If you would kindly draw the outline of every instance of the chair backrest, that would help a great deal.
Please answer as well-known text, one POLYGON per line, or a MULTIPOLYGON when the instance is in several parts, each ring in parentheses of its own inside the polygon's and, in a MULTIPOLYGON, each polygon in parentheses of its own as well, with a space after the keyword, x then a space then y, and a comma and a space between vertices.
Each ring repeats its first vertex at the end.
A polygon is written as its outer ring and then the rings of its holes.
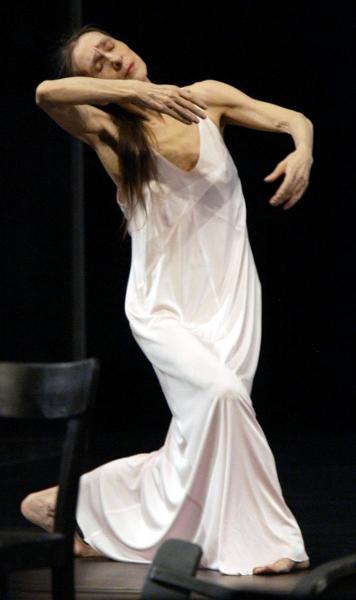
POLYGON ((41 419, 66 419, 83 414, 89 407, 92 400, 91 391, 96 370, 98 366, 98 361, 95 357, 78 361, 51 363, 0 362, 0 417, 16 418, 36 420, 41 419))
POLYGON ((184 600, 190 597, 190 591, 186 589, 181 589, 175 585, 177 576, 180 579, 185 576, 194 576, 198 568, 202 554, 202 549, 199 545, 177 538, 171 538, 164 541, 158 549, 148 571, 147 572, 140 600, 150 600, 154 598, 157 600, 184 600), (162 583, 159 578, 163 571, 163 575, 168 574, 168 579, 162 583))
MULTIPOLYGON (((75 529, 75 512, 79 478, 85 454, 91 412, 96 394, 100 364, 97 358, 87 358, 76 361, 51 363, 25 362, 0 362, 0 419, 5 421, 36 422, 37 426, 43 424, 44 431, 50 424, 63 423, 64 431, 58 480, 59 490, 56 509, 54 530, 65 534, 70 543, 75 529)), ((46 452, 42 450, 42 454, 46 457, 46 452)))

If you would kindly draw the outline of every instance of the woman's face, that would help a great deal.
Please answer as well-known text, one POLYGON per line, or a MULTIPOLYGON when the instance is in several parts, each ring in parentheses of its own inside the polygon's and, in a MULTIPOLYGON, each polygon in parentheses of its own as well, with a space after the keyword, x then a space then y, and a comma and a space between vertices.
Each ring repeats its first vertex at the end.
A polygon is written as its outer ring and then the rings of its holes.
POLYGON ((95 31, 83 34, 78 40, 75 45, 72 54, 72 61, 73 75, 89 76, 108 79, 135 79, 147 81, 147 67, 143 60, 123 42, 100 32, 95 31))

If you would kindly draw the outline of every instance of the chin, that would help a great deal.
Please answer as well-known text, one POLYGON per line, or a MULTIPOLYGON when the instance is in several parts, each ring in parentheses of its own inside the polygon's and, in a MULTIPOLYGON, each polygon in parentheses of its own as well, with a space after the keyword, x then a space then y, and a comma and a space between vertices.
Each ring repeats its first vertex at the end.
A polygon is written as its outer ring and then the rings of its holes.
POLYGON ((146 64, 142 61, 139 61, 142 63, 138 65, 138 66, 136 74, 136 78, 143 81, 147 78, 148 75, 147 70, 146 64))
POLYGON ((137 71, 131 79, 135 80, 144 81, 146 80, 147 74, 147 73, 146 69, 137 69, 137 71))

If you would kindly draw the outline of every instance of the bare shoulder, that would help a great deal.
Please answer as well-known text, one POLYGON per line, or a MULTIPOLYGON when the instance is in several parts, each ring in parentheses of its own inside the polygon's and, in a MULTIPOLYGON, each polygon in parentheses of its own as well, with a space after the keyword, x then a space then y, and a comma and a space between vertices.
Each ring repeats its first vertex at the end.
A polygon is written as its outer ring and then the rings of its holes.
POLYGON ((191 89, 194 94, 208 104, 209 107, 222 109, 230 102, 231 94, 238 92, 242 93, 241 91, 227 83, 217 80, 207 80, 199 81, 184 87, 184 89, 191 89))
POLYGON ((227 83, 217 80, 212 80, 208 79, 194 83, 185 88, 190 89, 212 109, 218 112, 222 116, 227 109, 239 105, 243 105, 247 102, 251 102, 255 101, 240 89, 227 83))
POLYGON ((193 95, 193 99, 199 100, 206 103, 208 107, 206 111, 208 115, 216 124, 220 129, 221 133, 223 133, 224 127, 222 120, 225 108, 224 103, 223 89, 225 84, 222 82, 214 80, 202 80, 183 87, 183 88, 191 91, 193 95))
POLYGON ((199 81, 185 87, 185 89, 190 89, 196 98, 205 102, 208 106, 207 113, 210 118, 212 118, 220 129, 221 133, 223 133, 225 126, 228 122, 225 117, 230 108, 245 104, 247 100, 252 100, 248 96, 239 89, 227 83, 217 80, 208 79, 199 81))

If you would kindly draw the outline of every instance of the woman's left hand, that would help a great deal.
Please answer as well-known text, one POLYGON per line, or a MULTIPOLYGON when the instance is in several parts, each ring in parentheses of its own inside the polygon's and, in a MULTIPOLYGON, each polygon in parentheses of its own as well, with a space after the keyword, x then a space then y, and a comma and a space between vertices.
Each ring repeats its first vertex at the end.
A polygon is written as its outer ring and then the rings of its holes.
POLYGON ((275 180, 283 174, 285 174, 284 180, 273 196, 269 201, 274 207, 284 203, 283 209, 289 209, 302 197, 309 183, 310 170, 313 163, 313 157, 307 149, 303 148, 297 148, 278 164, 272 172, 264 178, 264 181, 270 182, 275 180))

